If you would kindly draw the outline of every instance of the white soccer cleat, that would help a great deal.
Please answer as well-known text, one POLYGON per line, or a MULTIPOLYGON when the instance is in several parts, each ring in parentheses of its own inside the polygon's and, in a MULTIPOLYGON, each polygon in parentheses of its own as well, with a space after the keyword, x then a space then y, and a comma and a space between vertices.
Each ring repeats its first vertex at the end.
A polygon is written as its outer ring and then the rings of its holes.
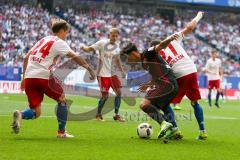
POLYGON ((74 138, 74 136, 65 132, 65 133, 58 132, 57 134, 57 138, 74 138))
POLYGON ((11 126, 12 126, 13 133, 18 134, 20 130, 20 122, 22 118, 22 113, 18 110, 16 110, 13 114, 13 121, 11 126))

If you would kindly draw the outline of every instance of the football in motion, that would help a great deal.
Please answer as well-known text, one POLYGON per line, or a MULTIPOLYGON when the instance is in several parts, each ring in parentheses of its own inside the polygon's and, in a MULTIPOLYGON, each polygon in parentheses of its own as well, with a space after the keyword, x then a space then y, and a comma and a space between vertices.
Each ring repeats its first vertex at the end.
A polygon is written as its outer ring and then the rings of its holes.
POLYGON ((152 136, 153 132, 153 128, 150 124, 146 123, 140 123, 142 124, 138 125, 137 129, 137 133, 140 138, 150 138, 152 136))

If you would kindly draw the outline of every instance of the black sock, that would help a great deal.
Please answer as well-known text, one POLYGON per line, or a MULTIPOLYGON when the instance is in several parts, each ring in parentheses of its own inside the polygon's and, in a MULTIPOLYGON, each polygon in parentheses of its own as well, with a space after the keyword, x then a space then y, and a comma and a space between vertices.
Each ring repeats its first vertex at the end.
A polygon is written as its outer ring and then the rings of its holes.
POLYGON ((212 106, 211 101, 211 92, 210 94, 209 92, 208 97, 209 106, 212 106))
POLYGON ((121 96, 117 96, 116 95, 114 104, 115 106, 115 114, 118 114, 119 112, 120 105, 121 103, 121 96))
POLYGON ((67 120, 68 110, 66 103, 58 103, 57 112, 57 117, 59 128, 58 127, 59 131, 64 132, 65 132, 65 128, 67 120))
POLYGON ((220 92, 217 92, 216 97, 216 102, 217 104, 219 99, 220 93, 220 92))
POLYGON ((163 116, 155 106, 151 104, 148 104, 150 105, 144 107, 144 108, 141 109, 146 113, 154 120, 161 125, 164 120, 164 117, 163 116))
POLYGON ((101 114, 103 107, 107 99, 105 98, 101 98, 98 103, 98 107, 97 114, 101 114))
POLYGON ((224 100, 224 95, 222 91, 220 94, 221 95, 223 100, 224 100))

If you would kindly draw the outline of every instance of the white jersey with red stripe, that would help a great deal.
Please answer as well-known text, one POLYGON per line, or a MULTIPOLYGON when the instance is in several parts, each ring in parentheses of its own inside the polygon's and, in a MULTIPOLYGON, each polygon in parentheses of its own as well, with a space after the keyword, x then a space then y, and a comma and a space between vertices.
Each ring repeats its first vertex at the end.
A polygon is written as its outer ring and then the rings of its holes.
POLYGON ((54 69, 54 66, 59 62, 62 56, 64 56, 70 52, 73 52, 69 46, 65 41, 61 39, 56 36, 48 36, 43 38, 39 41, 32 47, 30 51, 31 53, 29 57, 27 67, 25 73, 25 78, 32 78, 49 79, 51 71, 55 70, 54 69))
POLYGON ((108 39, 104 39, 97 41, 97 42, 89 47, 93 48, 96 51, 98 51, 99 60, 99 64, 98 68, 97 75, 101 77, 111 77, 117 73, 113 70, 114 62, 113 63, 114 58, 120 55, 120 43, 118 42, 113 43, 115 44, 110 43, 110 40, 108 39))
POLYGON ((221 60, 218 58, 217 57, 214 61, 211 57, 210 60, 209 58, 206 64, 206 68, 207 72, 208 80, 220 80, 220 74, 221 60))
POLYGON ((173 71, 176 77, 177 78, 178 78, 194 73, 198 72, 197 71, 196 65, 194 63, 188 55, 184 49, 181 44, 183 37, 182 33, 180 31, 179 33, 179 38, 178 39, 173 41, 164 49, 159 52, 160 54, 167 63, 169 64, 173 71))

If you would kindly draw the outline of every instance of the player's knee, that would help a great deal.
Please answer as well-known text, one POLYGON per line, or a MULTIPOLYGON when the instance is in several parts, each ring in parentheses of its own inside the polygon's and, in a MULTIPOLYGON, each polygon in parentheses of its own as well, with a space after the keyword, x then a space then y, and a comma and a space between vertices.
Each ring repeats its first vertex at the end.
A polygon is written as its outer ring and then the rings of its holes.
POLYGON ((102 93, 102 97, 101 98, 105 100, 107 100, 109 96, 109 94, 107 93, 102 93))
POLYGON ((193 107, 199 102, 196 101, 191 101, 191 106, 193 107))
POLYGON ((61 95, 58 100, 58 103, 66 103, 66 99, 65 95, 61 95))
POLYGON ((147 100, 143 101, 140 105, 140 109, 142 109, 142 110, 146 108, 150 105, 150 101, 145 101, 147 100))

